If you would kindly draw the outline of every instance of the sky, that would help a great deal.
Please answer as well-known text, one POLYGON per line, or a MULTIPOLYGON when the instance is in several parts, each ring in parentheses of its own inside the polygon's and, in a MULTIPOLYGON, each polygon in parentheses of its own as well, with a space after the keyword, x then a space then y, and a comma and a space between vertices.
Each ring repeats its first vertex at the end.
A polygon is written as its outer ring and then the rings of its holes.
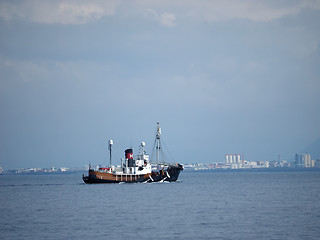
POLYGON ((225 154, 241 153, 247 161, 270 161, 278 159, 278 153, 285 161, 320 137, 320 1, 306 0, 263 1, 245 0, 241 1, 175 0, 97 1, 27 0, 23 1, 0 1, 0 165, 5 169, 40 167, 83 167, 88 164, 105 164, 109 162, 107 145, 108 139, 113 139, 113 163, 119 164, 126 148, 133 147, 138 154, 140 142, 146 141, 146 150, 151 154, 157 122, 161 123, 163 140, 169 151, 172 161, 182 163, 207 163, 225 161, 225 154))

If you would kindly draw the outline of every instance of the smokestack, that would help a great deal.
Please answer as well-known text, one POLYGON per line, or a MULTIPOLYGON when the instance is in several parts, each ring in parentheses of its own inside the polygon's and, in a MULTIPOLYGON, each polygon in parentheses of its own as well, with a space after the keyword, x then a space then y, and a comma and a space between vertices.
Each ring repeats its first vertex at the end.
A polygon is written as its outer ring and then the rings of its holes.
POLYGON ((133 167, 133 149, 129 149, 125 150, 125 157, 128 161, 126 162, 128 162, 128 166, 126 167, 133 167))
POLYGON ((125 158, 128 159, 133 159, 133 149, 129 149, 125 150, 125 158))

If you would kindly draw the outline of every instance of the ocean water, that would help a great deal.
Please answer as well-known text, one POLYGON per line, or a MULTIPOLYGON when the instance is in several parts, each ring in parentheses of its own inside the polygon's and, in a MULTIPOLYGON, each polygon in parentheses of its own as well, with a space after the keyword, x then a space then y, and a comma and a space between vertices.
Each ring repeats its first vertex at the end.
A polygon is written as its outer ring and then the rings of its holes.
POLYGON ((222 172, 208 171, 182 171, 178 182, 172 183, 155 183, 86 185, 82 182, 81 173, 37 175, 0 175, 0 239, 145 239, 320 239, 320 171, 226 171, 222 172))

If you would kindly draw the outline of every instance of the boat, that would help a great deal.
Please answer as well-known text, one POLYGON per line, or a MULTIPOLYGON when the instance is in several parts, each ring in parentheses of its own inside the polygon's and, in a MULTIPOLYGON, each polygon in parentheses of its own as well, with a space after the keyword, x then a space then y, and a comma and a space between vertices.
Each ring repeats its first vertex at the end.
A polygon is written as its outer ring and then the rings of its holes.
POLYGON ((121 166, 116 166, 112 165, 112 150, 113 140, 109 140, 108 148, 110 153, 110 163, 108 167, 92 168, 89 164, 88 176, 83 175, 82 177, 84 182, 89 184, 102 183, 136 183, 165 182, 173 182, 177 181, 180 173, 183 169, 183 165, 178 163, 167 163, 163 161, 160 164, 160 160, 159 156, 162 148, 160 139, 161 133, 161 129, 158 122, 157 125, 157 130, 155 142, 157 155, 156 159, 156 163, 152 163, 149 159, 149 155, 145 152, 145 142, 140 143, 140 153, 134 157, 133 149, 129 148, 125 150, 125 159, 121 159, 121 166))

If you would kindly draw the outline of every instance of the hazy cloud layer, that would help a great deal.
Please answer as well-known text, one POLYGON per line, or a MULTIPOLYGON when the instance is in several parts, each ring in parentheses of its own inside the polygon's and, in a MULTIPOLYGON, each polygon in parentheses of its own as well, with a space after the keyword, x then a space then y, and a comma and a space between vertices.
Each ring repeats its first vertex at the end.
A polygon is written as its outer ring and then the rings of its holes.
POLYGON ((158 21, 163 25, 169 27, 173 27, 177 14, 183 18, 188 17, 210 21, 225 21, 233 19, 246 19, 254 21, 263 21, 267 22, 290 15, 295 14, 304 9, 320 9, 320 1, 315 0, 285 1, 257 1, 251 0, 239 1, 233 0, 225 1, 221 0, 215 1, 206 0, 200 1, 191 0, 183 1, 179 0, 175 1, 136 1, 136 4, 128 9, 124 5, 131 5, 126 1, 116 0, 102 1, 104 0, 83 1, 70 1, 60 0, 56 1, 40 0, 28 0, 23 2, 9 1, 4 1, 0 3, 0 15, 3 19, 8 20, 19 19, 32 21, 40 23, 53 24, 57 23, 62 24, 82 24, 97 20, 104 16, 108 16, 116 14, 118 7, 122 5, 126 12, 133 14, 138 13, 142 10, 151 10, 158 21), (166 10, 171 8, 171 13, 166 10))
POLYGON ((54 24, 82 24, 100 19, 101 17, 115 14, 118 0, 103 1, 99 0, 89 1, 71 1, 59 0, 55 1, 45 0, 28 0, 23 2, 5 1, 0 3, 0 16, 6 20, 11 20, 18 19, 31 21, 39 23, 54 24))

